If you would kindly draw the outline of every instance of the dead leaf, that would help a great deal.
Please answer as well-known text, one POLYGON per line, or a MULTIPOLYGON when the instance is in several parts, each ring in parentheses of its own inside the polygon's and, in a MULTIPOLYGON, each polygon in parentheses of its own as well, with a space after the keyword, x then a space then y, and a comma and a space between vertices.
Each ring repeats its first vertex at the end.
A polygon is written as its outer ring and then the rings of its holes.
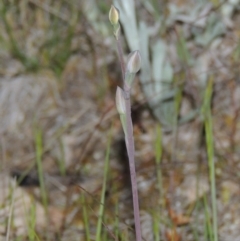
POLYGON ((177 226, 185 225, 189 223, 190 221, 190 217, 186 216, 185 216, 182 214, 178 213, 171 209, 167 210, 169 211, 169 215, 173 223, 177 226))
POLYGON ((165 234, 167 241, 181 241, 181 236, 177 233, 176 228, 172 228, 174 229, 168 229, 165 234))

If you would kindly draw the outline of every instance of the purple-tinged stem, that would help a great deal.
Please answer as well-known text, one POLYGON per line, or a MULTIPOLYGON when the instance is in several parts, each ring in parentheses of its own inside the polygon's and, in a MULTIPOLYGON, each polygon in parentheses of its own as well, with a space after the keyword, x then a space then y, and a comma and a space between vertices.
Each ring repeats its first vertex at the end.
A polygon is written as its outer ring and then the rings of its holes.
POLYGON ((126 109, 126 127, 127 125, 125 139, 127 150, 129 161, 130 172, 131 178, 132 194, 133 198, 134 218, 135 225, 136 239, 137 241, 141 241, 142 240, 141 233, 140 216, 139 211, 139 205, 138 192, 136 176, 135 163, 135 148, 133 136, 133 128, 131 114, 131 106, 130 95, 130 91, 126 84, 124 80, 125 78, 125 66, 123 56, 123 52, 121 43, 119 39, 120 35, 118 38, 116 38, 117 43, 118 55, 120 61, 121 67, 124 86, 125 101, 126 109))
POLYGON ((137 241, 141 241, 142 240, 141 233, 140 216, 139 211, 139 205, 138 192, 136 176, 135 165, 135 160, 134 156, 135 154, 135 150, 133 134, 133 128, 131 114, 131 108, 130 93, 127 91, 125 91, 125 95, 126 113, 126 126, 127 134, 125 137, 125 141, 126 143, 129 160, 130 171, 133 200, 134 216, 135 225, 136 239, 137 241))
POLYGON ((121 46, 120 36, 116 39, 117 43, 118 55, 121 67, 123 81, 124 83, 125 73, 125 67, 123 55, 122 44, 121 46))

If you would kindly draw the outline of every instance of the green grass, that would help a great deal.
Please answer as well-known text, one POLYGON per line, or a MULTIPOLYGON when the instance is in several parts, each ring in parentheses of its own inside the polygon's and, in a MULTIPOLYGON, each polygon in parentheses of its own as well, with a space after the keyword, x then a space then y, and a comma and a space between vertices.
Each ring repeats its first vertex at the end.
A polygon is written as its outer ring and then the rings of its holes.
POLYGON ((162 151, 163 153, 162 146, 162 132, 161 127, 159 124, 156 129, 155 151, 156 159, 155 158, 156 165, 157 183, 157 187, 159 191, 159 204, 158 202, 159 208, 158 207, 157 211, 154 215, 153 213, 153 224, 154 240, 156 241, 160 241, 160 231, 159 226, 161 222, 161 215, 163 199, 164 192, 163 192, 162 173, 160 165, 162 156, 162 151))
POLYGON ((36 162, 38 174, 39 181, 40 185, 40 189, 42 200, 42 201, 46 214, 48 213, 48 202, 47 191, 45 186, 43 168, 42 163, 43 147, 43 143, 42 132, 40 128, 36 126, 35 131, 35 144, 36 158, 36 162))
POLYGON ((7 227, 6 237, 6 241, 9 241, 10 239, 10 235, 12 222, 13 216, 13 210, 15 201, 15 197, 14 197, 16 185, 14 182, 13 186, 9 187, 11 190, 10 194, 11 200, 11 204, 9 212, 7 227))
POLYGON ((36 226, 36 207, 33 203, 32 206, 30 208, 29 216, 27 217, 28 221, 28 237, 29 241, 36 241, 34 240, 40 241, 40 240, 35 230, 36 226))
POLYGON ((60 138, 59 138, 60 154, 60 156, 58 160, 59 169, 60 173, 62 176, 66 176, 66 169, 65 162, 66 164, 65 157, 64 148, 62 139, 60 138))
POLYGON ((205 91, 204 100, 202 112, 203 112, 205 128, 206 138, 206 144, 208 159, 209 167, 209 171, 211 190, 211 200, 212 208, 213 236, 213 241, 218 241, 218 227, 217 208, 216 187, 215 173, 214 152, 214 145, 213 128, 212 124, 211 105, 212 92, 213 82, 213 78, 212 76, 209 80, 205 91))
POLYGON ((8 6, 9 8, 11 7, 6 5, 8 4, 0 4, 0 15, 2 18, 5 29, 8 36, 9 42, 5 44, 8 45, 9 49, 9 50, 15 58, 22 62, 22 63, 25 67, 27 71, 35 71, 39 68, 39 64, 37 59, 28 57, 21 49, 19 46, 18 42, 15 37, 14 34, 14 32, 7 18, 8 6))
MULTIPOLYGON (((30 56, 29 57, 24 48, 25 43, 18 39, 19 38, 15 33, 15 25, 14 27, 11 25, 7 14, 10 13, 12 18, 18 18, 15 15, 19 14, 19 12, 23 11, 18 4, 0 4, 0 21, 2 18, 4 30, 6 31, 8 40, 7 41, 0 37, 1 41, 5 46, 11 54, 11 55, 22 63, 25 68, 25 72, 35 72, 43 68, 49 68, 53 70, 58 77, 60 77, 62 72, 65 67, 68 60, 73 53, 71 48, 72 40, 73 39, 77 23, 81 20, 80 17, 82 16, 81 11, 77 9, 74 5, 63 0, 59 5, 59 9, 54 9, 54 11, 49 7, 51 13, 52 13, 47 26, 44 26, 42 30, 48 33, 53 33, 47 37, 42 45, 38 48, 38 54, 36 57, 30 56), (64 4, 70 8, 71 13, 70 18, 64 21, 61 17, 60 9, 64 4), (17 12, 17 14, 12 14, 12 12, 17 12)), ((27 34, 25 28, 29 29, 30 25, 33 25, 37 22, 35 14, 31 15, 31 20, 26 20, 24 24, 20 29, 22 34, 27 34)), ((30 11, 26 7, 26 12, 27 9, 30 16, 30 11)))
POLYGON ((83 218, 85 230, 85 233, 86 241, 90 241, 90 236, 89 217, 87 205, 85 197, 85 193, 81 193, 81 202, 83 213, 83 218))
POLYGON ((107 185, 108 176, 109 168, 109 159, 111 143, 112 135, 112 130, 110 130, 107 147, 105 159, 104 168, 103 182, 101 194, 100 204, 99 209, 97 226, 96 237, 95 241, 100 241, 102 240, 101 236, 102 232, 103 219, 104 215, 105 203, 105 197, 107 185))
POLYGON ((206 194, 204 197, 204 211, 205 217, 204 234, 205 240, 209 240, 212 241, 214 240, 214 236, 213 227, 211 221, 211 215, 209 209, 208 203, 207 201, 206 194))

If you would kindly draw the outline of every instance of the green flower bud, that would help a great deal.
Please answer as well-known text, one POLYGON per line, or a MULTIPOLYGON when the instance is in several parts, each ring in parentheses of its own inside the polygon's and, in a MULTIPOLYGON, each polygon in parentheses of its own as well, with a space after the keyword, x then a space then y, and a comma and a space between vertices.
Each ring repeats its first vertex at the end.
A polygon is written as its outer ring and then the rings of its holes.
POLYGON ((119 38, 120 30, 120 24, 115 25, 113 27, 113 31, 114 35, 116 38, 117 40, 119 38))
POLYGON ((137 50, 132 52, 129 55, 127 63, 126 70, 127 71, 131 74, 135 74, 140 70, 141 66, 141 56, 139 51, 137 50))
POLYGON ((125 103, 124 94, 123 90, 119 87, 117 87, 116 96, 116 104, 117 110, 120 115, 125 115, 126 113, 126 108, 125 103))
POLYGON ((119 21, 119 10, 112 5, 110 10, 109 13, 109 19, 112 25, 117 25, 119 21))

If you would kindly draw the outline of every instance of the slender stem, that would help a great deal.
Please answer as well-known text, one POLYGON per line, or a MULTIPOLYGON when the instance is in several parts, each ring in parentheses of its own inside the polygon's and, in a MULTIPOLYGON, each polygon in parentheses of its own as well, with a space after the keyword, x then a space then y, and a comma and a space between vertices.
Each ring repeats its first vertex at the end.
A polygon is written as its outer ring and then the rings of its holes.
POLYGON ((101 239, 102 227, 104 215, 105 201, 105 196, 106 192, 108 175, 109 169, 109 158, 111 145, 111 141, 112 133, 110 128, 110 135, 109 133, 107 148, 105 157, 104 170, 103 183, 101 195, 101 199, 99 211, 98 215, 98 219, 96 235, 96 241, 100 241, 101 239))
POLYGON ((135 163, 135 149, 133 135, 133 128, 131 114, 131 106, 130 95, 130 91, 125 83, 125 66, 123 56, 123 52, 119 34, 117 38, 116 37, 117 45, 118 55, 121 66, 122 75, 124 88, 125 97, 126 113, 126 126, 127 126, 126 130, 125 139, 127 150, 129 161, 130 172, 131 178, 132 193, 133 197, 134 219, 135 225, 136 239, 137 241, 141 241, 142 240, 141 233, 140 216, 139 211, 139 206, 138 191, 136 178, 135 163))
POLYGON ((137 241, 141 241, 142 240, 141 235, 141 229, 140 220, 139 209, 138 192, 136 176, 135 165, 135 157, 134 159, 135 149, 133 135, 133 130, 131 114, 131 107, 130 94, 129 92, 125 90, 125 94, 126 94, 125 98, 126 108, 126 119, 127 133, 125 137, 125 138, 127 149, 129 160, 130 171, 132 188, 133 201, 134 215, 135 226, 136 238, 137 241))
POLYGON ((205 93, 205 108, 204 112, 205 116, 205 123, 206 141, 208 158, 210 174, 211 192, 212 209, 213 215, 213 219, 212 217, 213 223, 213 232, 214 236, 213 241, 218 241, 218 230, 217 209, 216 190, 215 169, 214 156, 213 135, 213 127, 212 120, 211 107, 212 89, 213 83, 212 76, 208 82, 208 84, 205 93))
POLYGON ((212 210, 213 216, 212 221, 213 219, 213 225, 214 241, 218 241, 218 232, 217 213, 216 193, 216 188, 215 171, 214 156, 213 152, 212 139, 213 141, 212 132, 212 122, 211 115, 209 112, 208 115, 207 120, 205 120, 206 137, 207 141, 207 148, 210 173, 211 192, 212 210))
POLYGON ((116 38, 117 43, 118 55, 121 67, 123 81, 124 81, 125 75, 125 66, 123 56, 123 52, 121 43, 120 39, 120 35, 118 38, 116 38))

